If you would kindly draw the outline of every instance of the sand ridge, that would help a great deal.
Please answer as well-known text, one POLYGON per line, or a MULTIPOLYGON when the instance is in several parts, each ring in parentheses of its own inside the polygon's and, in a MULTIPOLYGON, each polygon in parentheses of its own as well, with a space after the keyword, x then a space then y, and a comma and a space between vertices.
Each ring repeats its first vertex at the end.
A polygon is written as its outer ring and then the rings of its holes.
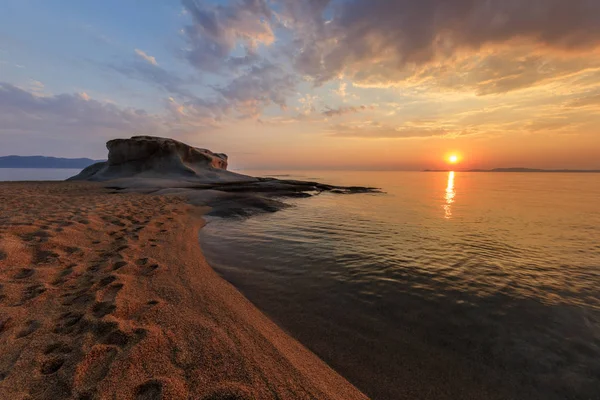
POLYGON ((194 208, 176 196, 153 196, 134 193, 112 193, 95 183, 40 183, 0 183, 0 398, 33 399, 367 399, 360 392, 262 314, 234 288, 216 275, 203 258, 196 238, 202 223, 202 209, 194 208))

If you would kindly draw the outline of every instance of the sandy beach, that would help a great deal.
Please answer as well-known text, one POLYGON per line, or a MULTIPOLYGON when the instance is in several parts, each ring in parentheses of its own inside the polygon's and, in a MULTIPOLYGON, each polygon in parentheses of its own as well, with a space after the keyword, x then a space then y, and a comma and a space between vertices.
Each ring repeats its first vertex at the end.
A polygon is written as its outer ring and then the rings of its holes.
POLYGON ((232 286, 217 275, 206 262, 198 244, 198 230, 203 224, 202 215, 208 208, 194 207, 177 197, 112 192, 95 183, 40 183, 0 183, 0 398, 5 399, 299 399, 367 399, 364 395, 261 313, 232 286))

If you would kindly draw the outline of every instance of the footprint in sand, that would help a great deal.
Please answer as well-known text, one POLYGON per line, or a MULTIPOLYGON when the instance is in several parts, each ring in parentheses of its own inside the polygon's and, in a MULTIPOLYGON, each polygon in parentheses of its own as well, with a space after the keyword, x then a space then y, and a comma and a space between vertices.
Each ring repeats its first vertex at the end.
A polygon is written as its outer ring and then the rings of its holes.
POLYGON ((159 265, 157 264, 153 264, 143 268, 142 274, 145 276, 151 275, 154 272, 159 268, 159 265))
POLYGON ((65 361, 64 359, 60 358, 53 358, 49 360, 48 360, 43 363, 41 368, 40 371, 43 375, 48 375, 56 373, 63 365, 65 361))
POLYGON ((35 285, 29 286, 24 290, 22 294, 21 303, 24 303, 37 297, 46 292, 46 288, 42 285, 41 284, 37 284, 35 285))
POLYGON ((45 348, 44 353, 46 355, 59 353, 60 354, 67 354, 72 352, 72 348, 68 345, 64 343, 60 342, 56 342, 49 345, 45 348))
POLYGON ((31 320, 26 323, 24 328, 15 336, 18 338, 23 338, 28 336, 36 331, 41 327, 41 323, 39 321, 35 320, 31 320))
POLYGON ((9 329, 13 324, 13 319, 10 317, 6 317, 8 318, 0 318, 0 335, 9 329))
POLYGON ((124 245, 119 247, 114 251, 117 253, 119 253, 129 248, 129 246, 128 245, 124 245))
POLYGON ((102 301, 107 302, 114 302, 118 293, 122 289, 124 285, 120 283, 110 285, 104 294, 103 299, 102 301))
POLYGON ((103 337, 107 335, 111 332, 118 328, 119 325, 113 321, 97 320, 93 325, 91 329, 92 333, 97 337, 103 337))
POLYGON ((117 348, 111 346, 95 345, 85 357, 77 366, 75 374, 75 381, 78 382, 78 386, 86 389, 84 393, 92 394, 97 383, 104 379, 110 369, 112 363, 119 352, 117 348))
POLYGON ((72 312, 68 312, 61 315, 58 320, 56 324, 54 329, 54 333, 61 334, 69 334, 74 332, 78 327, 78 325, 83 325, 82 328, 86 325, 83 318, 85 314, 72 312), (84 323, 79 324, 83 321, 84 323))
POLYGON ((94 301, 94 295, 87 290, 83 288, 82 290, 73 294, 71 298, 61 303, 65 306, 86 306, 90 304, 94 301))
POLYGON ((70 246, 65 248, 65 252, 70 255, 75 254, 73 253, 81 252, 81 249, 78 247, 70 247, 70 246))
POLYGON ((113 265, 112 270, 115 271, 116 271, 127 265, 127 262, 123 261, 119 261, 114 264, 113 265))
POLYGON ((102 288, 107 286, 113 282, 117 279, 114 275, 110 275, 103 278, 98 282, 98 286, 102 288))
POLYGON ((143 384, 138 386, 135 391, 135 400, 162 400, 163 385, 161 381, 155 380, 150 380, 143 384))
POLYGON ((99 302, 93 305, 92 311, 93 315, 97 318, 103 318, 103 317, 112 313, 116 310, 116 306, 111 302, 99 302))
POLYGON ((97 272, 103 267, 99 264, 93 264, 87 268, 87 271, 90 272, 95 273, 93 272, 97 272))
POLYGON ((51 237, 51 236, 47 231, 43 230, 39 230, 32 233, 28 233, 20 235, 22 240, 26 242, 32 242, 43 243, 47 242, 49 237, 51 237))
POLYGON ((66 281, 66 278, 70 275, 71 275, 73 271, 73 267, 72 266, 68 266, 68 267, 61 271, 56 278, 52 281, 52 285, 59 286, 63 285, 66 281))
POLYGON ((118 346, 122 348, 127 346, 131 341, 133 337, 118 329, 117 330, 110 332, 102 341, 103 344, 112 345, 118 346))
POLYGON ((27 268, 23 268, 19 270, 19 272, 12 278, 17 279, 26 279, 32 276, 35 272, 33 269, 27 268))

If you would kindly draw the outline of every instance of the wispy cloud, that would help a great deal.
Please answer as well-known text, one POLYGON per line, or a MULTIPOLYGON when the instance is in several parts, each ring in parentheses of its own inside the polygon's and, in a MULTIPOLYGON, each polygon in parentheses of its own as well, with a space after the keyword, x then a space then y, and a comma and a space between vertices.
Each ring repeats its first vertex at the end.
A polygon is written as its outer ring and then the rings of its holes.
POLYGON ((155 57, 149 55, 143 51, 139 49, 135 49, 135 53, 140 57, 145 60, 151 64, 155 66, 159 65, 158 64, 155 58, 155 57))
POLYGON ((366 106, 362 105, 360 106, 353 106, 334 108, 336 109, 329 108, 322 112, 322 114, 328 117, 337 117, 342 116, 346 114, 352 114, 360 112, 369 109, 373 109, 373 106, 366 106))
POLYGON ((372 121, 368 121, 355 124, 340 124, 329 127, 325 132, 332 137, 349 138, 378 139, 400 139, 417 138, 440 137, 450 135, 460 135, 460 133, 454 133, 442 128, 438 128, 411 126, 396 126, 384 124, 372 121))

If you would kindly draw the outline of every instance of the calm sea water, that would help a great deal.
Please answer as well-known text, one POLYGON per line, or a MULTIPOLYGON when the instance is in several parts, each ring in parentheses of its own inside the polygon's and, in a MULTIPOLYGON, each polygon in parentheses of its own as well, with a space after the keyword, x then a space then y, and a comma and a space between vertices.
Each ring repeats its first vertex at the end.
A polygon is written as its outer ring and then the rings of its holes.
MULTIPOLYGON (((322 194, 313 198, 290 200, 294 207, 275 213, 237 221, 214 219, 201 232, 201 244, 212 266, 268 315, 368 395, 378 399, 600 399, 600 174, 345 172, 284 173, 292 177, 346 185, 370 185, 382 188, 386 193, 351 195, 322 194)), ((245 171, 260 176, 272 176, 273 172, 245 171)))
POLYGON ((81 172, 81 169, 52 169, 48 168, 44 169, 30 168, 0 168, 0 181, 33 181, 56 180, 64 180, 81 172))

